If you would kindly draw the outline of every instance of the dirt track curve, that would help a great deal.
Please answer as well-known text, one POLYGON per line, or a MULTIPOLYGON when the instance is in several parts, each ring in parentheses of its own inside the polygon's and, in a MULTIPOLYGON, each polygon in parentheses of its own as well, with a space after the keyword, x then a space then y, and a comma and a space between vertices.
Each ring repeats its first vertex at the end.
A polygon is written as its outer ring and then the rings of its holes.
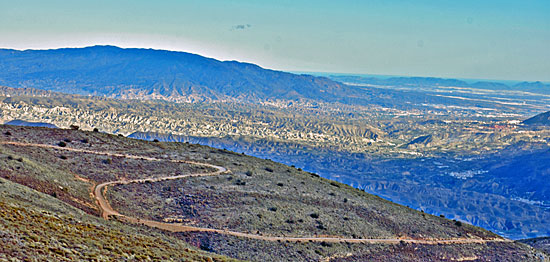
POLYGON ((120 185, 133 183, 156 182, 192 177, 197 177, 214 176, 231 172, 224 167, 209 164, 190 161, 162 159, 143 156, 104 152, 100 152, 82 149, 63 147, 52 145, 15 142, 1 141, 0 144, 6 144, 20 146, 48 148, 62 150, 100 155, 112 156, 152 161, 167 161, 202 166, 216 169, 217 171, 206 173, 197 173, 174 176, 128 180, 111 181, 100 184, 95 187, 93 193, 105 219, 109 219, 110 216, 115 216, 119 219, 130 223, 141 224, 173 232, 211 232, 220 234, 259 240, 272 241, 305 242, 359 243, 388 244, 410 243, 434 245, 439 244, 464 244, 477 243, 500 242, 512 242, 511 240, 500 238, 490 239, 468 238, 436 239, 413 239, 397 238, 379 239, 357 238, 331 237, 298 237, 276 236, 269 236, 219 229, 206 228, 190 226, 178 223, 167 223, 137 218, 124 215, 114 210, 104 196, 108 186, 120 185))

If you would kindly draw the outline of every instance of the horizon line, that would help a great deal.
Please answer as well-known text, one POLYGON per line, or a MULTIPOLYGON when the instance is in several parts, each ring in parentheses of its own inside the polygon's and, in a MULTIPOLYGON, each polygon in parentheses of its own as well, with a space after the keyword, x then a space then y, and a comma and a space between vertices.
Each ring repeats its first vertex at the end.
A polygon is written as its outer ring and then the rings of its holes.
POLYGON ((81 49, 95 47, 113 47, 121 49, 136 49, 145 50, 164 51, 184 53, 196 55, 224 62, 236 62, 253 64, 259 66, 264 69, 279 71, 295 74, 308 74, 314 76, 321 76, 328 77, 331 75, 366 76, 377 78, 389 78, 393 77, 410 78, 434 78, 450 80, 472 81, 479 82, 498 82, 505 84, 504 82, 513 83, 517 84, 522 82, 535 83, 539 82, 545 84, 550 84, 550 79, 546 80, 528 80, 506 79, 474 78, 454 76, 450 77, 445 76, 429 75, 397 74, 372 73, 358 72, 345 72, 306 70, 284 69, 266 67, 255 62, 233 59, 229 59, 227 60, 200 54, 192 51, 181 50, 149 47, 125 46, 121 46, 113 44, 89 44, 85 45, 79 45, 45 48, 24 48, 0 47, 0 49, 20 51, 42 51, 66 49, 81 49))

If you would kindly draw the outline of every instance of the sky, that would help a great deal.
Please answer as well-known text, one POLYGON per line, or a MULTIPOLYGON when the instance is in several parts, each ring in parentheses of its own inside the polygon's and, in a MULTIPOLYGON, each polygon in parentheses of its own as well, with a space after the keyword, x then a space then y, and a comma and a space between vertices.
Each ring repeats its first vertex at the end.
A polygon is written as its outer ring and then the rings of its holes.
POLYGON ((390 0, 356 0, 324 1, 285 0, 271 1, 247 0, 159 0, 155 1, 135 0, 0 0, 0 48, 25 49, 43 49, 97 45, 110 45, 162 49, 190 52, 222 60, 235 60, 254 63, 266 68, 289 71, 420 76, 504 80, 550 81, 550 0, 459 0, 418 0, 412 1, 390 0))

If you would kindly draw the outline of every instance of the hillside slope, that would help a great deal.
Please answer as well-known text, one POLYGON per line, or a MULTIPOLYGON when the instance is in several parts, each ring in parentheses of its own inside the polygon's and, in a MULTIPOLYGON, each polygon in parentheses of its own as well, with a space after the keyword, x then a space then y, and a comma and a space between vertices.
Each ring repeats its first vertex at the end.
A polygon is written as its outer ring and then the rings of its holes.
POLYGON ((539 238, 534 238, 521 240, 518 242, 521 242, 527 244, 545 252, 548 254, 550 254, 550 237, 543 237, 539 238))
POLYGON ((550 111, 548 112, 542 113, 532 117, 523 121, 524 124, 532 126, 550 126, 550 111))
POLYGON ((124 225, 118 222, 106 221, 90 215, 59 200, 52 196, 38 192, 22 185, 0 178, 0 244, 2 248, 0 252, 0 261, 89 261, 132 260, 180 261, 183 259, 195 261, 233 261, 232 259, 198 250, 183 241, 146 228, 124 225))
POLYGON ((153 182, 130 183, 109 186, 104 193, 112 208, 125 215, 140 219, 190 227, 186 232, 173 233, 165 232, 166 236, 175 236, 201 249, 237 258, 257 261, 336 260, 356 261, 360 259, 410 261, 426 260, 441 261, 475 258, 487 261, 497 257, 504 261, 537 261, 537 252, 524 245, 507 241, 488 231, 462 223, 422 213, 387 201, 342 184, 321 178, 314 174, 308 173, 270 161, 203 146, 179 143, 159 143, 142 141, 100 133, 69 130, 10 126, 1 126, 0 167, 2 177, 48 194, 88 213, 99 215, 102 211, 97 205, 92 190, 96 184, 112 181, 182 176, 181 179, 153 182), (212 172, 208 167, 183 163, 184 160, 220 166, 230 169, 231 173, 202 177, 182 177, 186 174, 212 172), (227 234, 227 231, 242 232, 242 236, 227 234), (295 236, 312 240, 295 242, 295 236), (219 231, 201 230, 196 228, 220 229, 219 231), (335 242, 329 239, 344 239, 335 242))

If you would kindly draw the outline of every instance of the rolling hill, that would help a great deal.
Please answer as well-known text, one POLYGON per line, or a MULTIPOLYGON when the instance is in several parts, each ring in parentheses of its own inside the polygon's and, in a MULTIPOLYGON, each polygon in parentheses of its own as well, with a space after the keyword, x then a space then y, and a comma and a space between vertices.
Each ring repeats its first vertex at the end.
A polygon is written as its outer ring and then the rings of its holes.
MULTIPOLYGON (((525 245, 507 240, 481 228, 435 216, 401 206, 351 187, 285 165, 232 152, 193 144, 150 142, 96 132, 1 125, 0 169, 3 205, 12 212, 0 212, 0 224, 12 237, 23 232, 41 249, 43 257, 72 258, 78 256, 78 250, 107 250, 98 255, 120 257, 122 253, 131 255, 142 249, 126 249, 131 242, 125 242, 121 247, 116 240, 92 235, 103 232, 113 234, 112 230, 121 230, 131 235, 133 230, 143 238, 134 238, 142 246, 152 247, 149 258, 172 257, 180 252, 190 252, 185 256, 202 256, 211 259, 228 259, 208 253, 199 252, 192 248, 174 250, 172 245, 183 245, 184 241, 202 250, 239 259, 258 261, 309 261, 313 260, 344 261, 368 260, 373 261, 417 261, 421 260, 446 261, 470 259, 512 261, 540 261, 541 253, 525 245), (45 236, 40 232, 33 232, 25 219, 13 219, 13 212, 19 216, 44 218, 45 233, 55 230, 58 241, 42 241, 45 236), (66 238, 59 227, 65 230, 73 224, 88 233, 78 233, 95 240, 83 243, 80 237, 66 238), (95 217, 106 213, 105 205, 114 210, 108 222, 95 217), (96 205, 100 194, 109 204, 96 205), (162 241, 170 241, 172 246, 162 247, 162 241), (148 242, 151 237, 158 239, 156 245, 148 242)), ((19 259, 34 254, 34 248, 24 245, 10 246, 10 253, 19 259)))
POLYGON ((532 246, 540 250, 542 250, 546 252, 548 254, 550 254, 550 238, 546 237, 547 238, 542 237, 540 238, 536 238, 520 240, 519 242, 521 242, 532 246))
POLYGON ((548 112, 542 113, 532 117, 528 119, 523 121, 524 124, 532 126, 550 126, 550 111, 548 112))

